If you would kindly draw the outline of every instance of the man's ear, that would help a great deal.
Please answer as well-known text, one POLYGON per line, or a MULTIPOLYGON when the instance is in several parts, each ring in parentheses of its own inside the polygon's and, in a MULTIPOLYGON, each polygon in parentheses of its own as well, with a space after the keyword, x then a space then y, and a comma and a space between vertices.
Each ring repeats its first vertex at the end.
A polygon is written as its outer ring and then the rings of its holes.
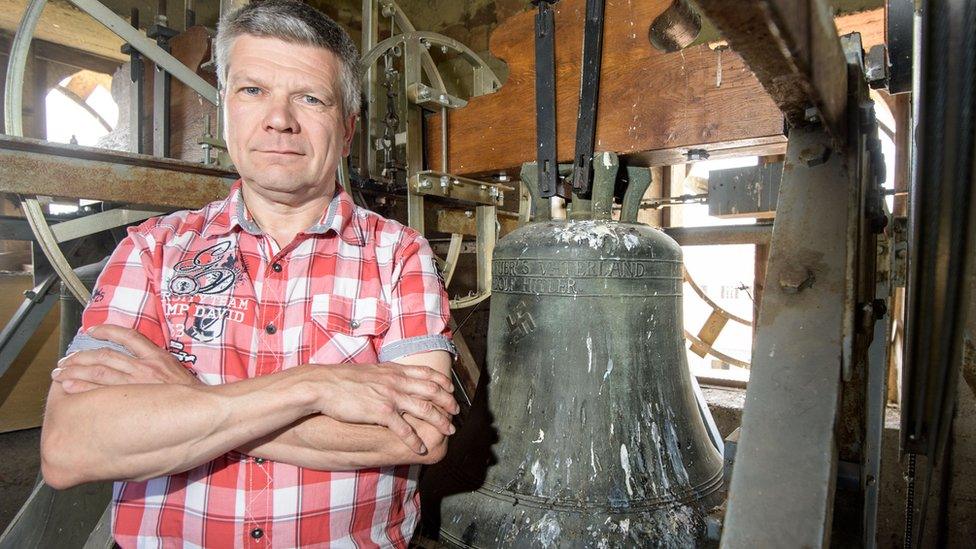
POLYGON ((352 141, 354 137, 357 120, 359 116, 354 114, 347 117, 343 122, 343 128, 345 132, 342 155, 344 157, 350 155, 352 141))

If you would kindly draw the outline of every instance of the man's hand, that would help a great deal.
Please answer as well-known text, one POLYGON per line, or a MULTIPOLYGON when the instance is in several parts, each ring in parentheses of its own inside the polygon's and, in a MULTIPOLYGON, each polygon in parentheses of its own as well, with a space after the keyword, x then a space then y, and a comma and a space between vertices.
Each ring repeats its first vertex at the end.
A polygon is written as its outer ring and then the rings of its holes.
POLYGON ((446 436, 453 434, 455 430, 451 422, 452 415, 459 413, 459 407, 452 395, 453 385, 448 377, 430 367, 389 363, 373 365, 336 365, 327 367, 312 365, 317 376, 321 376, 323 383, 315 385, 320 396, 317 405, 321 413, 341 422, 384 425, 388 428, 416 453, 425 455, 429 450, 422 439, 402 415, 407 414, 429 424, 446 436))
POLYGON ((107 324, 94 327, 87 332, 92 337, 122 345, 135 356, 130 356, 108 348, 76 352, 62 359, 52 373, 52 379, 60 385, 66 393, 80 393, 104 386, 130 384, 172 384, 193 385, 202 383, 166 350, 161 349, 140 333, 132 329, 107 324))

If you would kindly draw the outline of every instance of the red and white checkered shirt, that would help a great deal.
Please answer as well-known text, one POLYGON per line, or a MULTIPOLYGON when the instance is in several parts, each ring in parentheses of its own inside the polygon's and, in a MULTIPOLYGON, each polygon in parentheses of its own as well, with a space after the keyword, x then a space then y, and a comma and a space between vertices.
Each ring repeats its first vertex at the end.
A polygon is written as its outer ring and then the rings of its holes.
MULTIPOLYGON (((102 272, 83 317, 83 325, 70 350, 115 346, 83 334, 91 326, 107 323, 132 327, 169 351, 208 384, 228 383, 273 373, 302 364, 374 363, 432 350, 453 351, 448 325, 450 308, 427 241, 414 231, 357 206, 340 189, 320 221, 283 249, 262 233, 246 212, 237 181, 226 198, 195 212, 184 211, 146 221, 121 242, 102 272)), ((345 547, 406 546, 419 519, 419 497, 416 491, 417 466, 384 467, 347 472, 318 471, 231 452, 189 471, 143 482, 116 482, 113 500, 113 534, 122 547, 345 547)))

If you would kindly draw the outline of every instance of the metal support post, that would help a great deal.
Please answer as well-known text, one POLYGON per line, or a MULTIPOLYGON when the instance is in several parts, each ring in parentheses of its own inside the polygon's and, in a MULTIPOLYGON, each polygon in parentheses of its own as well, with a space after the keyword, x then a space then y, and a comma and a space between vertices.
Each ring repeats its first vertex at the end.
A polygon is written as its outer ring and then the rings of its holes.
MULTIPOLYGON (((143 120, 145 72, 145 65, 138 50, 126 42, 120 50, 130 56, 130 78, 131 84, 129 92, 129 117, 130 121, 129 142, 129 151, 138 154, 144 153, 142 134, 143 120)), ((132 27, 138 29, 139 23, 139 8, 131 8, 130 23, 132 27)))
MULTIPOLYGON (((370 177, 370 173, 376 161, 376 153, 371 140, 376 131, 372 121, 376 106, 377 67, 371 64, 366 69, 363 81, 364 98, 363 102, 365 114, 361 119, 362 127, 362 140, 360 166, 360 176, 365 179, 370 177)), ((376 0, 362 0, 362 56, 372 50, 378 42, 378 29, 379 9, 376 0)))
POLYGON ((841 389, 842 326, 849 247, 856 244, 849 239, 849 209, 857 207, 852 190, 853 181, 844 154, 832 154, 822 163, 808 161, 809 151, 832 147, 830 137, 820 125, 791 130, 771 245, 764 296, 757 325, 758 334, 752 360, 752 372, 743 415, 741 437, 731 484, 722 548, 786 546, 819 547, 829 545, 837 464, 836 427, 841 389))
MULTIPOLYGON (((423 121, 421 107, 408 104, 406 120, 406 165, 408 177, 423 170, 423 136, 422 125, 423 121)), ((407 87, 414 83, 421 82, 421 41, 417 38, 411 38, 404 41, 404 81, 407 87)), ((408 191, 407 201, 408 217, 408 226, 425 235, 425 224, 424 199, 422 195, 408 191)))
MULTIPOLYGON (((154 64, 153 95, 153 155, 157 157, 169 157, 170 147, 170 76, 160 64, 154 64)), ((166 25, 166 0, 160 0, 159 5, 157 20, 147 31, 147 37, 156 40, 156 44, 164 51, 170 53, 169 40, 179 34, 174 30, 166 25)))

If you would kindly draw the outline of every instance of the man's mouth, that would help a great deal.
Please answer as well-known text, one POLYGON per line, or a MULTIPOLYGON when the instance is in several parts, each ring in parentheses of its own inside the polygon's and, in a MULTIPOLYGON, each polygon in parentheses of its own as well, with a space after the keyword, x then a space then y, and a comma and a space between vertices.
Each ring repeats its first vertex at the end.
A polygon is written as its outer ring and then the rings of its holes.
POLYGON ((259 152, 270 154, 291 155, 303 155, 305 154, 299 151, 289 150, 259 150, 259 152))

